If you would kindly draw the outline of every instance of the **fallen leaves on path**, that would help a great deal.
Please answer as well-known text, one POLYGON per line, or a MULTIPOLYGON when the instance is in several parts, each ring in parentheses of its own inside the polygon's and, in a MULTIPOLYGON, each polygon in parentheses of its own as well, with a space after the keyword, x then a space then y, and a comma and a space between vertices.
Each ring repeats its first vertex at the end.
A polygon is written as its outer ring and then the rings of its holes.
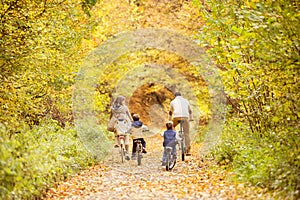
POLYGON ((184 161, 178 161, 172 171, 167 171, 161 165, 160 161, 162 154, 162 139, 158 137, 147 138, 148 153, 142 158, 142 166, 138 166, 136 160, 131 160, 121 164, 119 155, 117 149, 112 149, 111 156, 97 165, 83 171, 77 175, 64 182, 58 184, 57 187, 49 190, 46 195, 46 199, 153 199, 226 199, 267 199, 267 194, 257 189, 245 186, 242 184, 237 184, 227 181, 231 174, 217 167, 213 160, 203 160, 197 155, 200 145, 193 145, 193 155, 184 161))

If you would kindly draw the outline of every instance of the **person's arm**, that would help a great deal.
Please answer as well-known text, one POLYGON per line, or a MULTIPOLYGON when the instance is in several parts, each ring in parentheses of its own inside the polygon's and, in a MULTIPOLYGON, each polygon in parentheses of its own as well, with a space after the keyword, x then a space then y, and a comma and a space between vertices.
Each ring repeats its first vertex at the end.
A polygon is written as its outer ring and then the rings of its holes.
POLYGON ((189 113, 189 120, 192 121, 193 121, 192 111, 189 103, 188 107, 189 113))
POLYGON ((129 112, 127 112, 127 114, 131 122, 133 122, 133 119, 129 112))
POLYGON ((113 115, 112 111, 110 111, 110 115, 109 119, 111 119, 113 115))
POLYGON ((113 115, 112 107, 110 107, 110 115, 109 119, 111 119, 113 115))
POLYGON ((173 105, 171 101, 170 105, 169 118, 169 120, 172 120, 173 111, 174 111, 173 105))
POLYGON ((126 113, 128 116, 131 122, 133 122, 133 119, 129 111, 128 106, 126 112, 126 113))
POLYGON ((148 126, 144 125, 142 125, 142 131, 144 132, 149 131, 149 130, 148 126))

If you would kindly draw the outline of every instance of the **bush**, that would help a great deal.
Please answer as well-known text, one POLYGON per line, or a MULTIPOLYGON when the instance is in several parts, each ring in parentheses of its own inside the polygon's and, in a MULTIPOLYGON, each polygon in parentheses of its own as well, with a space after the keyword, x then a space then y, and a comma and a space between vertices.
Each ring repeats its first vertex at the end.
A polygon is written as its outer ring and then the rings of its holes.
POLYGON ((75 131, 70 127, 62 128, 54 121, 48 121, 31 129, 15 135, 13 138, 8 138, 6 133, 2 131, 0 137, 0 187, 1 199, 28 199, 34 196, 39 196, 47 188, 57 181, 61 180, 87 166, 95 163, 94 159, 86 150, 78 139, 75 131))
POLYGON ((223 134, 221 137, 221 141, 214 151, 214 155, 219 163, 224 166, 232 169, 239 181, 244 181, 260 187, 275 191, 280 193, 280 195, 290 198, 299 198, 300 184, 299 180, 300 174, 300 152, 299 148, 300 140, 296 133, 297 130, 287 130, 275 133, 276 132, 270 132, 258 135, 254 134, 240 122, 232 120, 228 123, 223 134))

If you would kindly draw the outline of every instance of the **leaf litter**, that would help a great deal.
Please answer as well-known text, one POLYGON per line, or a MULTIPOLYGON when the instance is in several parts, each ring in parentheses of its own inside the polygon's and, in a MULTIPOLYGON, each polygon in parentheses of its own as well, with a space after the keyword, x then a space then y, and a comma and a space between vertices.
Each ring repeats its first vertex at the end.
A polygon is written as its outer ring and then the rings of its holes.
POLYGON ((229 181, 233 174, 223 169, 216 164, 214 160, 202 159, 198 154, 201 144, 193 144, 192 152, 192 156, 186 157, 185 161, 178 160, 174 168, 170 171, 166 171, 165 167, 161 166, 161 159, 163 151, 162 140, 159 136, 147 138, 147 149, 148 153, 143 155, 142 165, 138 166, 136 160, 132 160, 122 163, 117 149, 113 149, 110 155, 106 159, 63 182, 58 183, 54 188, 49 189, 45 196, 45 199, 105 199, 130 199, 145 200, 149 199, 153 200, 160 199, 206 199, 227 200, 252 199, 272 199, 270 195, 263 190, 258 188, 250 187, 245 184, 229 181))

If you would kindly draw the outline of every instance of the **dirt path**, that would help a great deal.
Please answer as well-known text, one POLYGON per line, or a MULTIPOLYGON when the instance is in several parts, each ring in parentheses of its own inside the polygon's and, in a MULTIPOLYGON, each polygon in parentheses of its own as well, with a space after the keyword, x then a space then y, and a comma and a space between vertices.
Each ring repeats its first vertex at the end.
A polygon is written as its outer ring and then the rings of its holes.
POLYGON ((47 199, 128 199, 150 199, 154 200, 159 199, 219 199, 268 199, 266 194, 260 191, 245 186, 241 184, 235 184, 228 181, 229 174, 215 165, 213 161, 202 161, 197 154, 200 147, 199 145, 193 145, 193 156, 187 157, 186 161, 179 161, 172 171, 167 171, 161 165, 160 161, 162 153, 162 139, 159 135, 147 139, 148 153, 142 158, 142 166, 138 166, 136 160, 131 160, 121 164, 117 150, 114 150, 116 155, 109 157, 104 161, 95 166, 88 169, 53 188, 47 194, 47 199))

